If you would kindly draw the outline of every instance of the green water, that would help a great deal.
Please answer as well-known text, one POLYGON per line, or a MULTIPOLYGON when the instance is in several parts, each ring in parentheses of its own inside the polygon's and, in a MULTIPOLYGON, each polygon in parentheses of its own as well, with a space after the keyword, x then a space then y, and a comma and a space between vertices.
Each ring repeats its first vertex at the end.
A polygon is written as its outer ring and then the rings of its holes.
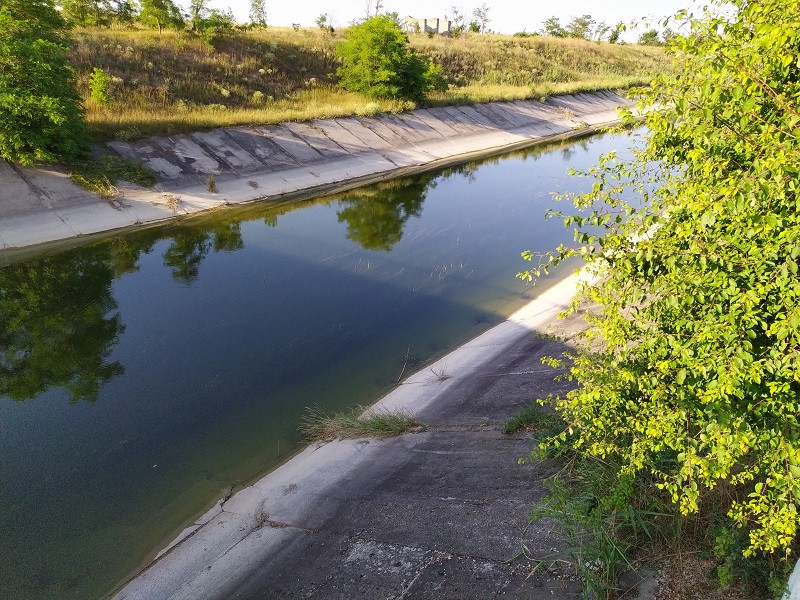
POLYGON ((544 220, 553 192, 589 183, 566 177, 568 167, 586 168, 601 154, 628 143, 625 137, 605 135, 566 145, 552 146, 276 209, 258 208, 218 215, 214 219, 138 232, 5 267, 0 272, 0 598, 23 600, 35 598, 86 599, 102 597, 227 488, 244 484, 270 468, 297 445, 297 426, 306 406, 317 405, 333 410, 370 402, 392 387, 409 355, 417 366, 478 335, 567 273, 563 270, 532 288, 513 276, 528 265, 518 257, 523 249, 546 250, 573 239, 559 220, 544 220))

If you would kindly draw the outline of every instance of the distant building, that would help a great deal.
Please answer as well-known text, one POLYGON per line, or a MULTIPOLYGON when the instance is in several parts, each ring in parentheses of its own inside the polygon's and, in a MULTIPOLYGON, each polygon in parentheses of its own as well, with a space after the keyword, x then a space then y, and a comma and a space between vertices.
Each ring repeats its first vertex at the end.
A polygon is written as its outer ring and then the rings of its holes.
POLYGON ((445 35, 450 35, 452 22, 444 18, 426 18, 420 19, 409 16, 405 16, 403 23, 403 30, 409 33, 431 33, 445 35))

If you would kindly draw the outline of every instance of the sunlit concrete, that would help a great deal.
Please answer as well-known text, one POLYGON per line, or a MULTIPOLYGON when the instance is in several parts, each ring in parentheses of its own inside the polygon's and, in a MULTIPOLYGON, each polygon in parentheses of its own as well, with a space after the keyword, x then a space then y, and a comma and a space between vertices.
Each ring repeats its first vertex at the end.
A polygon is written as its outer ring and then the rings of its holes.
POLYGON ((421 109, 399 114, 317 120, 312 122, 225 129, 129 142, 113 141, 102 150, 127 159, 139 160, 154 171, 159 183, 150 191, 122 181, 114 198, 104 199, 73 184, 62 169, 0 164, 0 253, 47 243, 148 225, 229 205, 309 196, 444 166, 557 137, 583 134, 619 122, 616 108, 632 104, 617 92, 561 96, 543 103, 530 100, 468 106, 421 109))

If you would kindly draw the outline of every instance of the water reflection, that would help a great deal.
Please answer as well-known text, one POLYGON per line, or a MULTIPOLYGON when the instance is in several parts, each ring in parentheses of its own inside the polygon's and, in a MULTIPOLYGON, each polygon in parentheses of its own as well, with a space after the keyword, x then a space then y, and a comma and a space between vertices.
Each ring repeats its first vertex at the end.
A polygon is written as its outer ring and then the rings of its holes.
MULTIPOLYGON (((108 359, 124 329, 111 288, 114 280, 139 270, 138 260, 164 238, 171 240, 163 253, 163 263, 175 281, 185 286, 191 286, 199 275, 202 262, 211 253, 240 251, 245 248, 240 219, 232 217, 220 221, 142 232, 136 235, 114 238, 103 243, 71 251, 56 257, 42 258, 0 269, 0 395, 18 401, 31 399, 56 386, 67 390, 71 402, 83 401, 94 402, 105 384, 124 373, 123 364, 108 359)), ((338 200, 343 207, 337 214, 340 222, 347 222, 347 237, 366 249, 388 251, 402 238, 403 229, 409 218, 419 216, 428 191, 434 186, 432 174, 394 182, 338 200)), ((262 218, 267 225, 276 227, 278 216, 296 209, 297 205, 277 207, 262 218)))
POLYGON ((353 196, 343 198, 340 203, 343 207, 337 214, 338 221, 347 223, 347 238, 370 250, 389 251, 402 237, 404 226, 410 217, 418 217, 432 181, 432 177, 428 176, 387 183, 370 189, 368 193, 360 192, 353 196))
POLYGON ((131 270, 130 255, 113 253, 110 247, 103 253, 94 249, 75 252, 69 261, 49 258, 0 270, 0 394, 16 401, 24 401, 39 395, 51 387, 60 386, 68 391, 72 402, 82 400, 94 402, 104 384, 125 371, 120 362, 108 360, 112 348, 124 330, 111 289, 111 284, 117 274, 131 270))
MULTIPOLYGON (((210 253, 241 251, 245 246, 241 230, 241 217, 233 215, 218 220, 142 232, 136 235, 120 237, 54 257, 38 259, 0 270, 0 395, 19 401, 31 399, 54 387, 67 389, 71 402, 82 401, 94 402, 103 386, 125 372, 122 364, 108 358, 124 330, 111 289, 114 279, 139 271, 138 260, 164 238, 170 241, 163 253, 163 263, 175 281, 190 287, 199 276, 201 264, 210 253)), ((420 216, 429 191, 456 174, 471 183, 480 164, 497 164, 498 158, 456 166, 434 174, 425 174, 393 181, 327 199, 325 203, 338 203, 337 220, 347 226, 346 237, 367 250, 388 252, 401 240, 408 221, 420 216)), ((278 216, 297 210, 300 204, 273 207, 260 215, 266 225, 276 227, 278 216)))

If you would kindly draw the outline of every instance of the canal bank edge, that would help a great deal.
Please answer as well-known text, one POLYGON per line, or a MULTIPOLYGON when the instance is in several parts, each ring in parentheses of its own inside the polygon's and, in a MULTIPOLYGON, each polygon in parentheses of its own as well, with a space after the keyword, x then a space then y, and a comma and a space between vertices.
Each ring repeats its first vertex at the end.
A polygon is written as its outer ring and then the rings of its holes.
MULTIPOLYGON (((356 475, 368 468, 386 475, 399 469, 405 456, 418 452, 431 452, 416 447, 426 434, 407 434, 390 440, 347 439, 311 445, 252 485, 221 501, 199 518, 158 554, 155 560, 143 571, 123 585, 113 596, 113 600, 220 599, 229 597, 284 551, 295 536, 318 532, 317 527, 332 505, 346 505, 356 501, 347 495, 356 491, 347 486, 356 475)), ((449 393, 475 377, 477 373, 513 350, 534 333, 547 333, 583 283, 590 283, 594 280, 583 270, 568 277, 543 293, 501 323, 412 375, 373 405, 370 410, 403 411, 416 416, 432 408, 445 412, 459 409, 446 401, 449 393)), ((481 513, 463 526, 465 530, 489 530, 496 524, 481 522, 485 515, 481 513)), ((542 368, 538 378, 553 381, 553 372, 542 368)), ((514 507, 523 521, 530 506, 514 507)), ((577 597, 564 590, 564 595, 551 595, 555 600, 577 597)), ((441 461, 451 462, 450 452, 439 452, 441 461)), ((481 440, 481 447, 492 457, 486 446, 491 441, 481 440)), ((529 381, 520 380, 515 385, 528 387, 529 381)), ((527 436, 522 440, 524 448, 530 444, 527 436)), ((561 334, 567 333, 562 323, 558 325, 561 334)), ((437 490, 451 497, 453 491, 437 490)), ((324 569, 325 565, 314 564, 314 569, 324 569)))
POLYGON ((63 170, 48 166, 24 167, 0 161, 0 265, 46 251, 59 249, 126 230, 152 226, 225 207, 262 201, 285 202, 344 190, 405 175, 427 171, 536 144, 589 134, 620 123, 619 108, 633 106, 633 102, 617 91, 553 97, 544 102, 532 101, 497 102, 470 106, 429 108, 393 115, 339 118, 259 127, 242 127, 161 138, 150 138, 136 142, 111 142, 99 151, 141 161, 156 173, 158 182, 152 191, 121 181, 115 197, 106 200, 73 184, 63 170))

